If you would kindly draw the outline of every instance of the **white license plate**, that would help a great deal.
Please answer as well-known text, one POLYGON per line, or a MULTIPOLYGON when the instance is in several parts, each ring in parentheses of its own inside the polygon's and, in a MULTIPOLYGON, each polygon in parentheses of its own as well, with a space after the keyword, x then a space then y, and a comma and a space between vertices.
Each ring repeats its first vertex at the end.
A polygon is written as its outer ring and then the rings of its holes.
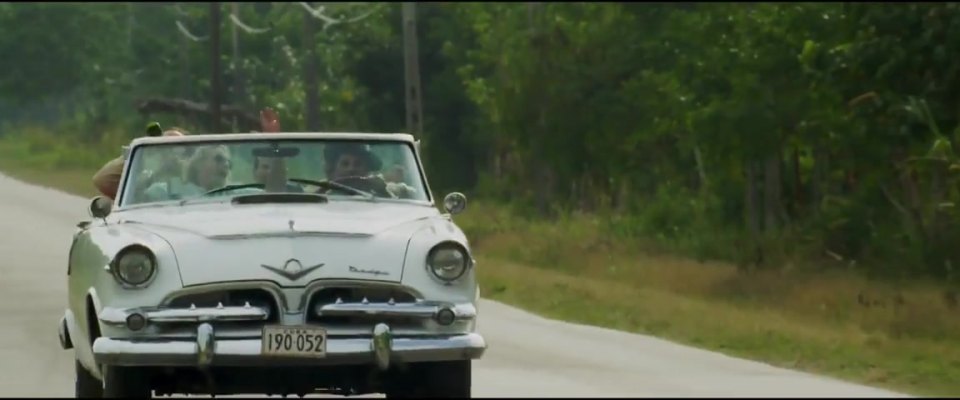
POLYGON ((267 356, 282 356, 322 358, 326 356, 326 330, 318 327, 292 326, 265 326, 262 331, 262 339, 261 354, 267 356))

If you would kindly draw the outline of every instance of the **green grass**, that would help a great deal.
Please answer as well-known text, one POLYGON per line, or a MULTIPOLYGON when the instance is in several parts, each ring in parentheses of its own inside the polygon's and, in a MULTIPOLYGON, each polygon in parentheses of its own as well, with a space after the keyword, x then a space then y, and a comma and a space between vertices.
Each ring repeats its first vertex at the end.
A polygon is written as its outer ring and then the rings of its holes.
POLYGON ((119 156, 122 144, 128 141, 115 134, 108 134, 98 141, 85 142, 66 135, 55 136, 46 129, 29 127, 16 129, 17 136, 0 136, 0 170, 7 174, 16 178, 59 189, 82 196, 93 196, 98 194, 92 183, 92 176, 106 160, 119 156))
MULTIPOLYGON (((477 255, 483 295, 549 317, 653 335, 715 351, 917 395, 960 396, 960 311, 943 301, 944 286, 934 282, 882 282, 869 280, 842 268, 792 268, 743 274, 734 265, 718 262, 702 262, 657 251, 641 241, 620 239, 609 232, 605 221, 590 215, 571 215, 558 222, 530 221, 502 205, 472 201, 466 212, 455 219, 465 229, 477 255)), ((99 165, 114 155, 107 151, 75 158, 65 157, 63 152, 82 153, 82 149, 58 142, 41 151, 20 139, 0 138, 0 169, 10 175, 84 196, 96 195, 90 179, 99 165)), ((49 141, 39 134, 29 141, 49 141)))
POLYGON ((25 166, 10 159, 0 159, 0 171, 7 175, 23 181, 53 188, 81 196, 91 198, 99 194, 92 184, 92 176, 96 170, 84 169, 67 169, 58 171, 38 169, 34 167, 25 166))
POLYGON ((960 395, 960 310, 949 307, 942 299, 943 288, 936 283, 920 282, 898 283, 871 281, 844 269, 814 273, 809 269, 741 273, 730 263, 700 262, 684 257, 650 252, 645 244, 610 238, 596 217, 578 214, 559 222, 529 221, 502 206, 475 202, 457 221, 467 232, 476 251, 483 295, 554 318, 657 336, 724 353, 917 395, 960 395), (871 304, 861 306, 860 298, 871 304))

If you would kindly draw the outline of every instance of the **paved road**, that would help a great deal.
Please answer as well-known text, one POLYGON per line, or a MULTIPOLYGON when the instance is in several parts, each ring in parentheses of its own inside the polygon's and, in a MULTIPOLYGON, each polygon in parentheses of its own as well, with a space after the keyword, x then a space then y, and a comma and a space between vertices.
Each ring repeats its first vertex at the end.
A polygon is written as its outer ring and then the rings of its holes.
MULTIPOLYGON (((489 397, 644 397, 663 396, 680 397, 703 396, 743 397, 894 397, 898 394, 786 370, 675 344, 650 337, 548 320, 493 301, 483 301, 480 328, 490 346, 485 358, 474 365, 474 395, 489 397)), ((70 238, 76 222, 85 219, 88 200, 49 189, 28 185, 0 175, 0 298, 0 397, 45 397, 73 395, 73 375, 72 352, 60 350, 55 324, 62 313, 66 294, 65 265, 70 238)))

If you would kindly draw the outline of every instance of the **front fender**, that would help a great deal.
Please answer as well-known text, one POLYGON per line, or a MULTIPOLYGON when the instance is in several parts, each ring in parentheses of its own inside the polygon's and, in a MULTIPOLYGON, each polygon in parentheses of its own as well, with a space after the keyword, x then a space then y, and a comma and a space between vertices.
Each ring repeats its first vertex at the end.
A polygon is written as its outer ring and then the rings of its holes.
POLYGON ((128 225, 115 225, 89 230, 89 251, 85 252, 85 257, 79 263, 90 276, 91 288, 95 288, 100 304, 111 307, 129 307, 149 305, 158 305, 169 292, 183 287, 177 259, 172 246, 160 235, 140 227, 128 225), (136 289, 128 289, 119 284, 112 273, 106 267, 122 249, 135 244, 148 248, 156 256, 156 276, 147 287, 136 289))
MULTIPOLYGON (((68 290, 69 310, 73 317, 73 331, 70 332, 74 347, 82 361, 92 341, 91 334, 92 330, 91 321, 97 321, 96 314, 104 307, 130 307, 158 305, 168 293, 183 287, 176 258, 172 248, 162 237, 151 232, 124 225, 113 224, 105 225, 101 223, 91 226, 77 236, 70 258, 70 274, 68 278, 68 290), (142 245, 153 252, 157 259, 156 274, 149 286, 136 289, 125 288, 118 283, 114 276, 106 267, 121 250, 132 244, 142 245), (93 302, 93 310, 88 310, 88 300, 93 302)), ((98 324, 102 335, 107 336, 124 333, 110 331, 102 324, 98 324)))
POLYGON ((458 280, 449 284, 445 284, 435 277, 428 269, 426 262, 429 251, 435 246, 443 242, 454 242, 463 245, 472 261, 472 253, 466 237, 460 228, 448 219, 441 217, 432 218, 412 234, 408 244, 404 262, 404 273, 402 279, 402 284, 416 288, 428 298, 447 301, 477 303, 478 289, 475 267, 472 262, 466 273, 458 280))

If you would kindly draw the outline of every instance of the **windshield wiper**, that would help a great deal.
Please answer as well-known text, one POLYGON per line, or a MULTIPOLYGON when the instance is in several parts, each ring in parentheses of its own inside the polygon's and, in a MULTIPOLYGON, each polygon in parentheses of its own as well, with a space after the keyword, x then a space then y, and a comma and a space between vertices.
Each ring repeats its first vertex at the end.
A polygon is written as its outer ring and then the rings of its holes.
POLYGON ((228 185, 215 189, 206 192, 201 196, 208 196, 219 193, 227 191, 245 188, 263 188, 265 184, 259 183, 247 183, 245 184, 236 184, 228 185))

